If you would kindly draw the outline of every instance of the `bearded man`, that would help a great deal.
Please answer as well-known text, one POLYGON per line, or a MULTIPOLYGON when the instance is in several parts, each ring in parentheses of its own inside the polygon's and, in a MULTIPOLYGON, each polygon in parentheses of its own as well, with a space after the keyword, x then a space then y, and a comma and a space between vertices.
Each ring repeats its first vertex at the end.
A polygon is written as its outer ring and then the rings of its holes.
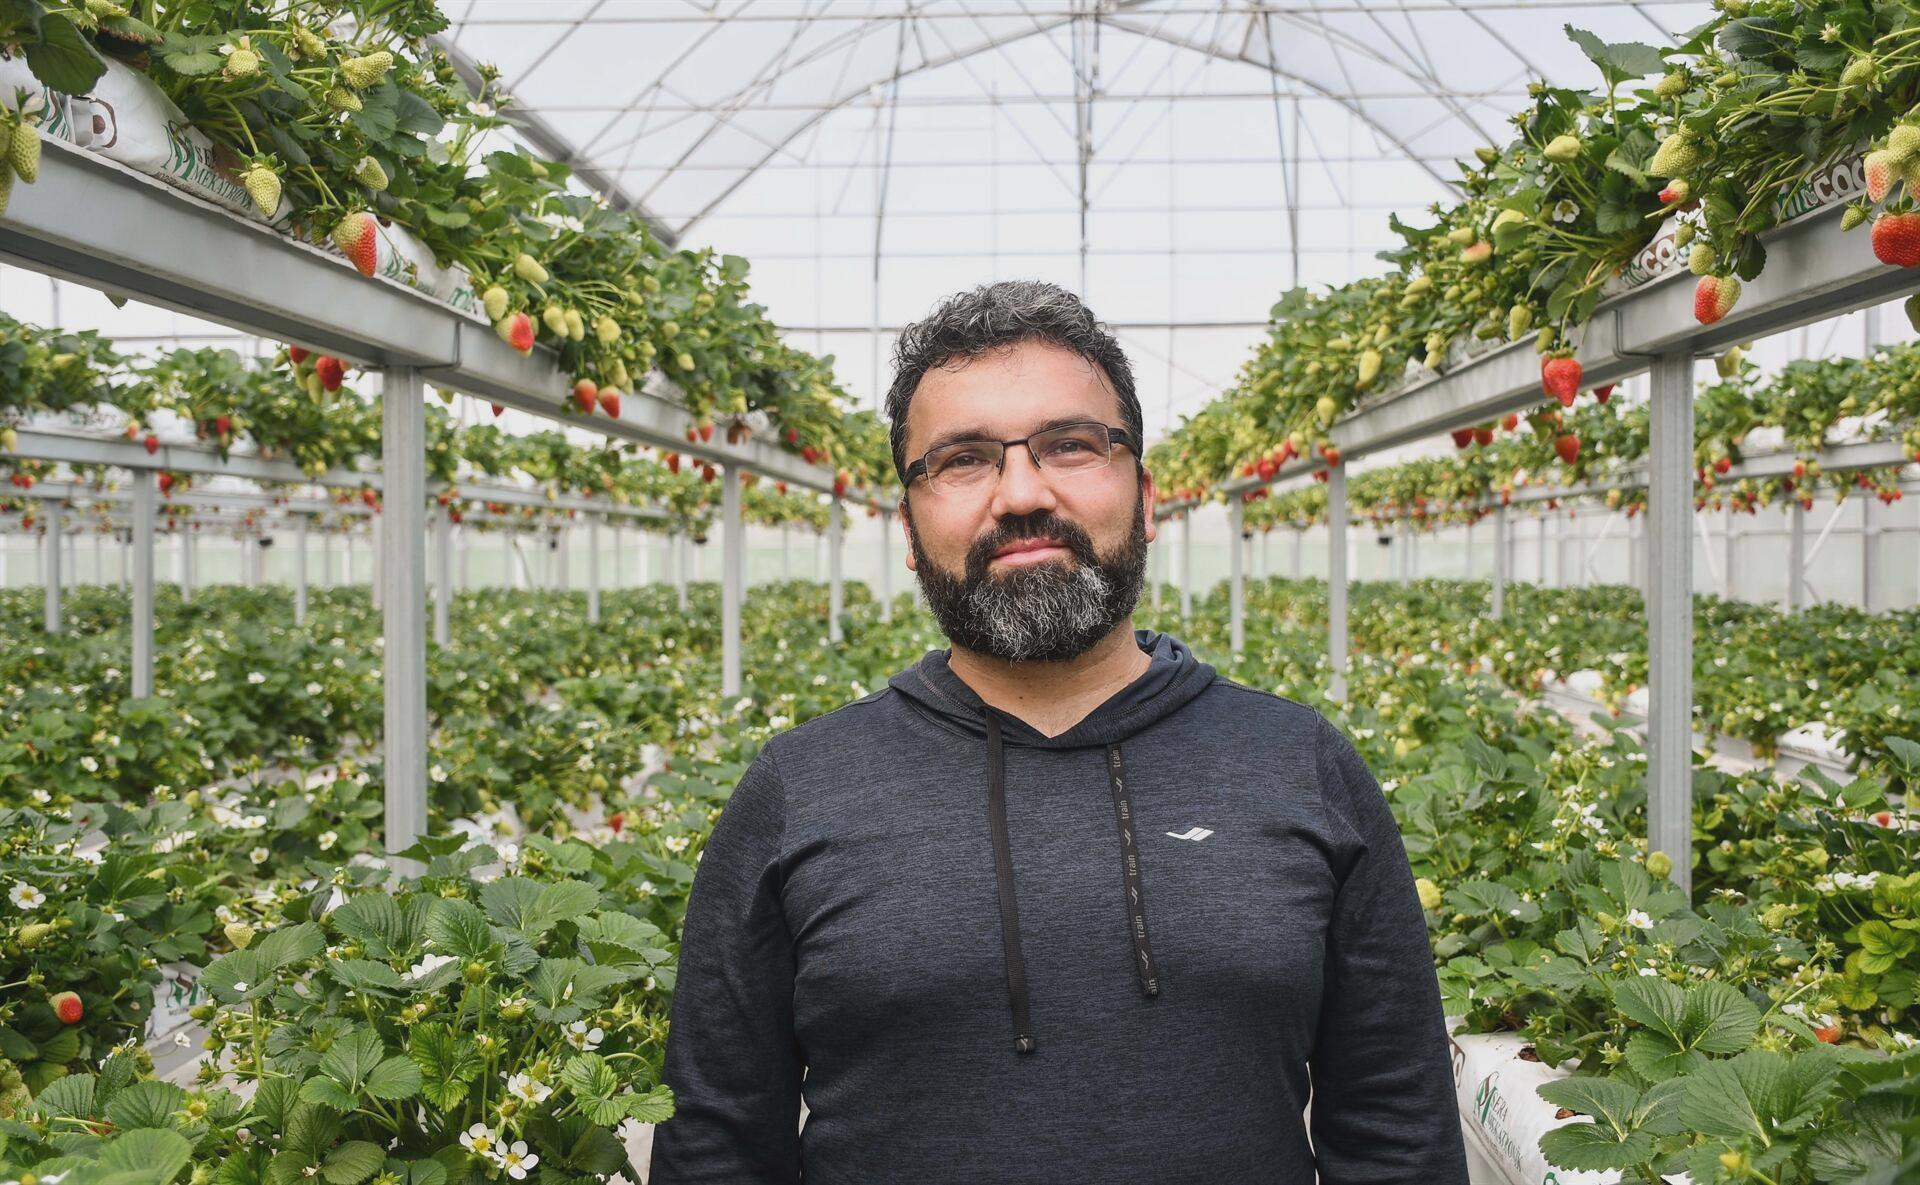
POLYGON ((1464 1185, 1467 1175, 1441 1004, 1424 919, 1402 842, 1384 795, 1350 742, 1313 708, 1226 680, 1174 637, 1133 628, 1156 504, 1131 367, 1115 340, 1074 295, 1050 284, 1011 281, 960 294, 900 336, 888 405, 909 565, 952 648, 931 652, 879 691, 773 739, 745 774, 709 838, 691 891, 664 1070, 678 1110, 656 1133, 650 1183, 1020 1183, 1464 1185))

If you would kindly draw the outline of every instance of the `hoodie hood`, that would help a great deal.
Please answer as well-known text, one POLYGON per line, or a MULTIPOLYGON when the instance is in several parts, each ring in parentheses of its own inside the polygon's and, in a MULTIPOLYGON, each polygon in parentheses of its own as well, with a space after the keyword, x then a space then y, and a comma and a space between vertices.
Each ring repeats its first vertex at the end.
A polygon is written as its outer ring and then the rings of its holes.
POLYGON ((996 717, 1004 742, 1033 748, 1068 749, 1114 746, 1178 711, 1207 688, 1215 678, 1214 668, 1198 659, 1182 642, 1170 635, 1147 630, 1135 630, 1136 643, 1151 659, 1148 669, 1065 732, 1050 739, 1019 718, 991 708, 950 667, 951 650, 930 650, 917 664, 892 677, 889 685, 942 725, 965 735, 985 739, 990 715, 996 717))
POLYGON ((1006 811, 1005 744, 1052 750, 1095 750, 1085 759, 1102 761, 1112 796, 1122 873, 1123 905, 1140 988, 1149 1000, 1161 994, 1161 980, 1153 957, 1122 742, 1184 707, 1212 683, 1216 672, 1170 635, 1137 629, 1136 642, 1151 658, 1147 670, 1067 731, 1051 739, 1018 718, 989 706, 950 668, 950 650, 928 652, 918 664, 890 680, 890 686, 943 726, 984 742, 987 753, 986 804, 993 850, 1006 979, 1016 1055, 1032 1054, 1038 1046, 1031 1021, 1006 811))

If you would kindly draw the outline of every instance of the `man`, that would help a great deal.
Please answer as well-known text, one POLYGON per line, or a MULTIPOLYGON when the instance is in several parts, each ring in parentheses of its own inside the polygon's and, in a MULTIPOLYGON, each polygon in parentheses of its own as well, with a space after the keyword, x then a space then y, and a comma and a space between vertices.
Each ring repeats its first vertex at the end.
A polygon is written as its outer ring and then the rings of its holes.
POLYGON ((746 773, 709 838, 690 899, 665 1065, 678 1113, 656 1132, 651 1183, 1104 1183, 1463 1184, 1467 1177, 1436 977, 1406 855, 1385 799, 1351 744, 1313 709, 1221 679, 1174 638, 1131 627, 1153 527, 1154 486, 1141 461, 1142 416, 1126 357, 1075 296, 1048 284, 1003 282, 955 297, 900 337, 889 409, 911 567, 949 641, 876 693, 773 739, 746 773))

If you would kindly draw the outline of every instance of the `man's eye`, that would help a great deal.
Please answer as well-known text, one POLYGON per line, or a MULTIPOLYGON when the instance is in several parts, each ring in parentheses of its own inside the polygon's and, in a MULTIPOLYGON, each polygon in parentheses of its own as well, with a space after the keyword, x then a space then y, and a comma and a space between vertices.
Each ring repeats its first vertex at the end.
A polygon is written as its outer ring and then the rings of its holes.
POLYGON ((986 463, 984 457, 977 453, 962 453, 950 457, 942 463, 942 469, 961 469, 973 467, 986 463))

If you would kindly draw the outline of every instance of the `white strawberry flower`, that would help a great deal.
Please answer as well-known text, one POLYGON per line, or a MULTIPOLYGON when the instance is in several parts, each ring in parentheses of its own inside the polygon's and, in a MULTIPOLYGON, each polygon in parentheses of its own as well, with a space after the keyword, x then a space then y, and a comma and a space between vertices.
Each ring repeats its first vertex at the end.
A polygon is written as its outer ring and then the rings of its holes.
POLYGON ((267 848, 261 847, 255 847, 249 853, 249 859, 253 864, 258 865, 262 864, 268 859, 270 854, 267 848))
POLYGON ((605 1038, 604 1028, 596 1026, 589 1028, 587 1022, 583 1020, 574 1022, 566 1029, 566 1038, 569 1044, 582 1052, 595 1052, 605 1038))
POLYGON ((506 1171, 509 1177, 515 1180, 522 1180, 526 1178, 528 1170, 536 1166, 540 1157, 529 1151, 524 1141, 514 1141, 511 1145, 497 1152, 494 1157, 497 1164, 506 1171))
POLYGON ((99 768, 99 762, 91 755, 83 755, 80 760, 81 766, 89 772, 97 772, 99 768))
POLYGON ((519 1072, 508 1077, 506 1089, 509 1095, 532 1104, 539 1104, 551 1095, 552 1088, 524 1072, 519 1072))
POLYGON ((339 837, 335 831, 329 830, 320 834, 316 839, 318 847, 323 851, 332 849, 339 837))
POLYGON ((305 687, 306 693, 310 696, 318 696, 322 694, 324 690, 323 685, 318 682, 308 682, 305 687))
POLYGON ((1577 220, 1580 213, 1580 206, 1570 199, 1562 199, 1552 208, 1551 215, 1553 221, 1563 223, 1572 223, 1577 220))
POLYGON ((263 673, 256 671, 248 673, 247 682, 251 685, 258 685, 266 682, 266 677, 263 673))
POLYGON ((1625 918, 1626 924, 1642 930, 1650 930, 1654 925, 1654 920, 1643 910, 1635 909, 1629 911, 1625 918))
POLYGON ((423 955, 420 961, 403 974, 402 978, 408 980, 420 980, 442 966, 455 961, 453 956, 428 953, 423 955))
POLYGON ((499 1136, 481 1122, 476 1122, 458 1137, 462 1146, 479 1155, 493 1157, 499 1136))
POLYGON ((17 880, 9 892, 9 897, 14 906, 23 911, 30 911, 36 909, 46 901, 45 894, 35 886, 17 880))

